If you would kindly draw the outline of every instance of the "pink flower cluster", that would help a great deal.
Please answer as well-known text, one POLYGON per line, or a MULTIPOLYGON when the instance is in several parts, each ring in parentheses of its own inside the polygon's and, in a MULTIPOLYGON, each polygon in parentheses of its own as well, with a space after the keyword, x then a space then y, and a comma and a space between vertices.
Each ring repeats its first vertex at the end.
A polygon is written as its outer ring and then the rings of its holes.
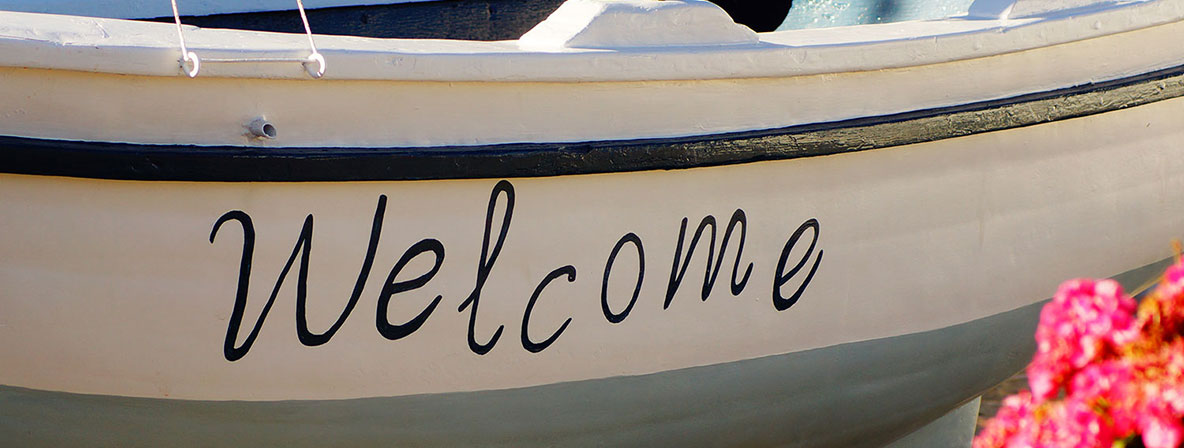
POLYGON ((996 417, 990 420, 973 443, 975 448, 1004 447, 1093 447, 1106 448, 1130 446, 1138 442, 1149 448, 1178 448, 1184 441, 1184 262, 1178 262, 1167 271, 1161 284, 1138 307, 1115 281, 1079 279, 1063 283, 1052 301, 1044 307, 1036 334, 1037 352, 1028 368, 1030 391, 1006 398, 996 417))
POLYGON ((1076 279, 1063 283, 1050 303, 1043 308, 1036 334, 1037 352, 1028 370, 1029 382, 1033 394, 1040 400, 1051 398, 1058 392, 1058 388, 1079 371, 1095 361, 1115 352, 1117 348, 1133 340, 1136 333, 1134 313, 1136 308, 1134 300, 1123 293, 1121 286, 1112 280, 1094 281, 1086 279, 1076 279))

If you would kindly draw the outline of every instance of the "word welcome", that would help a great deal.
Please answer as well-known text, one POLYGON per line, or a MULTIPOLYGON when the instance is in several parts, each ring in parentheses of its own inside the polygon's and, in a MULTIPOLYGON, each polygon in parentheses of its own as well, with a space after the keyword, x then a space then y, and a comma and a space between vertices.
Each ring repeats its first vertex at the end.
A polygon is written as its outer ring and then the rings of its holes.
MULTIPOLYGON (((247 303, 256 232, 250 216, 241 210, 228 211, 215 221, 209 239, 212 244, 224 223, 234 221, 240 224, 244 234, 236 296, 224 343, 224 357, 231 362, 243 358, 251 348, 296 260, 300 260, 296 283, 296 324, 298 339, 305 347, 326 344, 341 327, 357 305, 373 266, 386 208, 387 196, 379 195, 363 263, 349 300, 331 327, 324 332, 315 333, 309 329, 306 310, 308 270, 313 232, 314 216, 308 214, 291 254, 276 281, 269 298, 242 344, 236 346, 247 303)), ((712 215, 704 216, 687 244, 688 218, 682 218, 662 309, 668 309, 704 236, 708 235, 706 269, 700 297, 704 302, 709 298, 722 267, 729 240, 739 232, 730 281, 730 292, 735 296, 742 294, 750 279, 754 264, 748 263, 741 276, 741 261, 747 233, 747 217, 743 210, 737 208, 724 228, 717 255, 716 244, 719 224, 712 215)), ((410 246, 391 268, 378 298, 375 323, 378 333, 389 340, 398 340, 415 332, 429 319, 444 298, 439 295, 414 317, 404 323, 391 323, 387 310, 394 295, 425 287, 438 272, 445 259, 445 247, 438 239, 426 238, 410 246), (429 271, 411 279, 399 280, 402 270, 414 259, 422 256, 432 257, 433 265, 429 271)), ((457 312, 469 312, 467 339, 472 352, 482 356, 492 350, 503 334, 504 325, 499 325, 490 337, 479 339, 475 331, 482 290, 494 269, 510 228, 515 204, 515 191, 510 181, 502 180, 493 187, 487 207, 480 257, 476 266, 474 288, 457 308, 457 312), (504 196, 505 209, 500 217, 495 217, 496 206, 504 196)), ((613 324, 620 324, 626 319, 638 301, 646 269, 646 257, 642 239, 631 231, 618 240, 607 257, 601 282, 601 303, 604 319, 613 324), (635 286, 628 304, 621 311, 614 311, 608 303, 609 280, 617 259, 626 250, 635 252, 638 260, 635 286)), ((772 281, 772 305, 778 311, 785 311, 797 302, 818 270, 823 254, 821 248, 814 257, 820 229, 818 221, 812 218, 802 223, 784 243, 772 281), (809 230, 811 234, 810 244, 794 265, 788 266, 791 252, 809 230), (784 285, 801 273, 805 275, 799 287, 786 297, 782 291, 784 285), (813 262, 808 271, 803 270, 812 257, 813 262)), ((569 264, 553 270, 540 281, 527 302, 521 323, 520 341, 524 349, 534 353, 540 352, 556 342, 571 322, 569 318, 541 342, 530 336, 527 330, 533 308, 548 285, 561 277, 574 283, 578 269, 569 264)))

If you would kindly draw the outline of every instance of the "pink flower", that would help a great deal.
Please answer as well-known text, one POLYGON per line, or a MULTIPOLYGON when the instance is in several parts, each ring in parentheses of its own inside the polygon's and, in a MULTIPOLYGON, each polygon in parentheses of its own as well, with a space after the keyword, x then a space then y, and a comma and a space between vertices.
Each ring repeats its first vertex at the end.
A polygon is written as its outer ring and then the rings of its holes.
POLYGON ((1177 295, 1184 290, 1184 262, 1178 261, 1165 271, 1163 279, 1157 289, 1161 291, 1166 296, 1172 296, 1177 295))
POLYGON ((1113 429, 1101 415, 1087 403, 1080 400, 1069 399, 1061 402, 1052 402, 1043 404, 1030 417, 1019 422, 1017 430, 1004 446, 1010 447, 1053 448, 1110 448, 1116 438, 1113 429))
POLYGON ((1181 424, 1181 419, 1178 413, 1166 412, 1157 405, 1153 405, 1150 409, 1146 409, 1139 419, 1139 425, 1144 445, 1148 448, 1177 448, 1184 437, 1184 428, 1181 424))
POLYGON ((1087 279, 1078 279, 1063 283, 1050 303, 1042 309, 1040 321, 1036 334, 1037 352, 1029 369, 1030 386, 1038 399, 1043 400, 1053 397, 1074 373, 1096 359, 1114 352, 1116 348, 1132 341, 1138 334, 1134 312, 1136 307, 1133 299, 1123 293, 1121 286, 1110 280, 1095 281, 1087 279))
POLYGON ((1053 443, 1045 445, 1051 447, 1095 448, 1109 448, 1113 445, 1116 435, 1112 426, 1091 406, 1081 399, 1071 399, 1063 402, 1060 411, 1055 414, 1056 418, 1049 421, 1053 424, 1053 443))
POLYGON ((1180 395, 1180 385, 1172 383, 1172 378, 1158 377, 1144 384, 1142 390, 1142 396, 1138 397, 1137 422, 1139 431, 1142 435, 1144 444, 1149 448, 1177 448, 1184 437, 1184 425, 1181 421, 1182 415, 1180 395))
POLYGON ((1153 342, 1166 340, 1179 336, 1184 329, 1184 262, 1178 261, 1165 272, 1164 279, 1157 287, 1152 296, 1145 300, 1139 311, 1140 325, 1143 331, 1153 342))
POLYGON ((1135 316, 1135 303, 1114 281, 1081 279, 1065 282, 1042 310, 1036 336, 1037 352, 1027 371, 1032 394, 1023 393, 1007 398, 997 416, 989 422, 973 443, 975 448, 1004 447, 1034 448, 1051 447, 1089 448, 1122 445, 1136 435, 1147 448, 1179 448, 1184 441, 1184 262, 1177 262, 1166 273, 1153 295, 1144 300, 1135 316), (1052 399, 1063 390, 1064 399, 1052 399))
POLYGON ((1008 397, 1003 400, 1002 405, 995 417, 988 421, 978 436, 974 439, 973 448, 996 448, 1015 445, 1008 445, 1009 440, 1020 428, 1022 422, 1029 421, 1034 407, 1031 394, 1025 391, 1008 397))
POLYGON ((1033 394, 1044 399, 1050 398, 1055 395, 1060 383, 1068 370, 1054 363, 1049 362, 1033 363, 1027 368, 1027 374, 1029 383, 1029 387, 1033 394))
POLYGON ((1070 385, 1071 393, 1070 398, 1091 404, 1094 409, 1104 412, 1109 418, 1106 423, 1117 437, 1124 437, 1134 432, 1138 425, 1139 413, 1137 409, 1141 395, 1135 368, 1125 360, 1119 359, 1088 366, 1073 377, 1070 385))

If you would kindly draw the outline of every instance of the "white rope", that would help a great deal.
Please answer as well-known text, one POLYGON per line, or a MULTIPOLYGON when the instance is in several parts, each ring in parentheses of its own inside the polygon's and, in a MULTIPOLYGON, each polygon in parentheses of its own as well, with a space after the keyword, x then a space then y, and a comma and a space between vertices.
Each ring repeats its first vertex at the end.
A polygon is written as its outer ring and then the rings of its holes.
POLYGON ((200 62, 196 54, 188 51, 186 46, 181 23, 176 0, 171 0, 173 13, 178 34, 181 48, 182 57, 179 62, 182 69, 188 76, 192 78, 196 77, 200 69, 200 62))
MULTIPOLYGON (((249 58, 206 58, 203 62, 212 63, 258 63, 297 62, 302 63, 307 73, 314 78, 321 78, 325 72, 326 64, 323 56, 316 48, 302 0, 297 0, 297 5, 311 50, 310 56, 303 58, 277 57, 249 58)), ((188 51, 184 36, 178 8, 176 0, 170 0, 180 43, 182 57, 179 61, 181 68, 189 77, 193 78, 197 76, 200 70, 200 64, 203 60, 198 58, 196 53, 188 51)))
POLYGON ((313 38, 310 28, 309 22, 304 8, 302 0, 297 0, 298 9, 309 41, 310 46, 313 54, 318 54, 313 38))
POLYGON ((310 44, 311 53, 307 60, 303 65, 307 73, 314 78, 319 78, 323 76, 325 69, 325 61, 323 57, 316 48, 313 37, 302 0, 297 0, 298 9, 310 44), (316 67, 310 67, 309 63, 316 63, 316 67))

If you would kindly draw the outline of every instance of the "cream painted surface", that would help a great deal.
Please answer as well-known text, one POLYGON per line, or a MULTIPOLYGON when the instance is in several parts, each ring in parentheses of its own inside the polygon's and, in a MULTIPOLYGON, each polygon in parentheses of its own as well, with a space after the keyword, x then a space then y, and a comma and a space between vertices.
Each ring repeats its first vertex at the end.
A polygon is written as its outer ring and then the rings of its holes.
MULTIPOLYGON (((1184 100, 1176 99, 1089 117, 903 147, 830 156, 710 168, 511 180, 517 196, 507 239, 482 294, 476 326, 477 339, 484 343, 501 324, 505 332, 489 354, 477 356, 466 345, 467 312, 456 309, 474 287, 487 202, 496 180, 327 183, 205 183, 112 181, 13 175, 0 175, 0 384, 61 391, 152 397, 261 400, 364 397, 503 388, 645 373, 746 359, 934 329, 995 314, 1049 297, 1061 279, 1112 275, 1169 256, 1169 239, 1184 236, 1184 100), (241 210, 252 216, 258 236, 245 328, 252 324, 292 249, 306 213, 316 216, 309 279, 309 324, 314 332, 324 331, 340 312, 357 278, 379 194, 389 198, 375 265, 356 309, 329 344, 303 347, 294 335, 294 270, 248 355, 234 363, 223 358, 222 345, 234 297, 242 237, 236 224, 228 222, 212 245, 208 239, 213 222, 226 211, 241 210), (754 263, 752 278, 738 298, 728 292, 736 241, 733 237, 718 282, 706 303, 699 298, 704 266, 702 243, 669 310, 661 309, 681 218, 689 216, 691 229, 708 213, 724 224, 737 207, 746 211, 749 228, 742 261, 754 263), (404 339, 388 342, 374 328, 376 300, 391 266, 411 244, 430 236, 447 247, 442 269, 424 288, 395 296, 390 320, 404 323, 439 293, 444 299, 421 330, 404 339), (635 308, 621 324, 609 324, 599 307, 601 280, 609 250, 627 231, 642 237, 645 253, 645 280, 635 308), (816 276, 797 305, 778 313, 770 299, 777 260, 790 234, 809 217, 821 223, 818 248, 825 252, 816 276), (532 338, 540 342, 570 316, 572 324, 546 351, 530 354, 519 343, 522 315, 529 296, 548 271, 569 264, 578 269, 575 282, 558 279, 543 291, 529 325, 532 338)), ((627 245, 614 270, 609 298, 615 311, 623 310, 632 287, 636 256, 627 245)), ((410 264, 401 281, 427 271, 430 256, 410 264)), ((809 239, 809 231, 789 261, 796 262, 809 239)))
POLYGON ((1164 45, 1147 49, 1147 42, 1173 42, 1184 33, 1184 21, 1085 41, 978 59, 913 67, 794 77, 719 80, 625 82, 468 82, 280 80, 131 76, 20 68, 0 68, 0 135, 102 141, 175 144, 265 146, 349 146, 358 147, 468 145, 514 142, 551 142, 681 136, 760 129, 911 111, 1037 92, 1137 74, 1184 63, 1184 45, 1164 45), (279 138, 263 141, 251 138, 247 124, 263 115, 278 128, 279 138))

